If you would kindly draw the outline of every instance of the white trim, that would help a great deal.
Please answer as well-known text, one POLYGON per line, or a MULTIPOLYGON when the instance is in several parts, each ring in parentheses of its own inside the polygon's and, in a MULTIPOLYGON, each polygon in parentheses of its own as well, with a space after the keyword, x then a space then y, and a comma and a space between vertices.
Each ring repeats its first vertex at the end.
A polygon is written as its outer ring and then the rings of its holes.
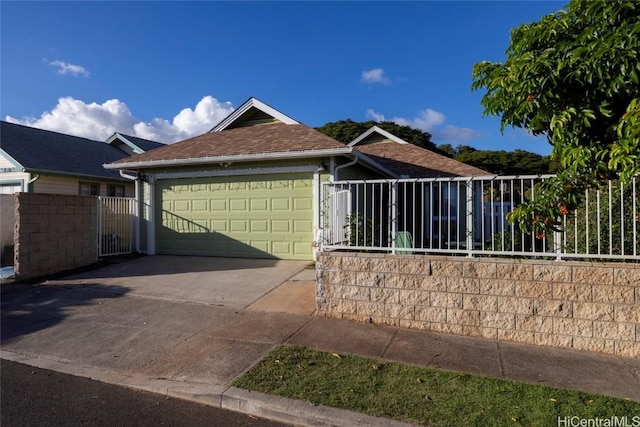
POLYGON ((13 164, 16 168, 16 170, 11 172, 24 172, 26 171, 25 167, 21 164, 2 148, 0 148, 0 155, 1 155, 6 158, 8 162, 13 164))
POLYGON ((234 123, 240 116, 253 107, 267 114, 285 124, 291 125, 292 124, 300 124, 299 122, 271 107, 255 98, 251 97, 244 103, 210 130, 209 132, 217 132, 222 131, 234 123))
POLYGON ((347 145, 347 146, 352 147, 356 145, 365 139, 370 135, 375 132, 400 144, 409 144, 409 143, 377 126, 373 126, 370 128, 347 145))
MULTIPOLYGON (((311 244, 316 241, 316 236, 318 235, 320 228, 320 193, 319 189, 320 185, 320 174, 317 168, 313 172, 312 200, 313 220, 312 225, 313 229, 313 233, 312 240, 311 244)), ((314 260, 318 259, 317 258, 318 247, 314 245, 313 250, 312 248, 314 260)))
POLYGON ((322 157, 327 157, 335 155, 348 154, 353 150, 349 147, 340 148, 298 151, 252 154, 246 154, 180 159, 157 160, 133 162, 115 163, 103 164, 104 169, 129 169, 159 167, 170 166, 179 166, 198 165, 216 163, 226 163, 250 161, 303 158, 322 157))
POLYGON ((148 190, 147 194, 148 198, 147 209, 147 246, 146 250, 147 255, 156 255, 155 233, 156 235, 155 218, 156 203, 155 196, 155 177, 150 177, 148 184, 148 190))
POLYGON ((105 142, 110 145, 117 139, 133 150, 135 154, 140 154, 146 152, 143 149, 127 139, 126 137, 121 134, 117 132, 115 132, 112 136, 108 138, 105 142))
POLYGON ((169 179, 194 178, 228 176, 244 176, 249 175, 272 174, 300 173, 309 172, 317 172, 318 166, 316 165, 311 165, 307 166, 280 167, 260 168, 234 169, 225 169, 184 172, 166 173, 153 174, 155 179, 169 179))

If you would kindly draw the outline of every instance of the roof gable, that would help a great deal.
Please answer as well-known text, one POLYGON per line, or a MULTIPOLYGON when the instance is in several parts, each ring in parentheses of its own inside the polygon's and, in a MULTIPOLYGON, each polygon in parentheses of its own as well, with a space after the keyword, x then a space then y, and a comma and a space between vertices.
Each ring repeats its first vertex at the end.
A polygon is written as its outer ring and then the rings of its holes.
POLYGON ((409 144, 409 143, 377 126, 373 126, 366 131, 348 144, 348 146, 363 145, 372 143, 385 142, 394 142, 400 144, 409 144))
POLYGON ((273 108, 255 98, 251 97, 244 103, 214 127, 210 132, 218 132, 229 129, 272 123, 281 123, 289 125, 299 124, 299 122, 273 108))

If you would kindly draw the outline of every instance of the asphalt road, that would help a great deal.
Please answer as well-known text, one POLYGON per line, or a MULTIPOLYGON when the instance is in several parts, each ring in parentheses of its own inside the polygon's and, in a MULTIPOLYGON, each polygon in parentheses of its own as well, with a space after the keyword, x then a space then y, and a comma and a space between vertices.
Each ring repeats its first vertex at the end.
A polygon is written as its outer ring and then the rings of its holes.
POLYGON ((246 415, 142 391, 139 391, 60 373, 41 369, 5 360, 0 360, 0 423, 3 427, 20 426, 168 426, 236 426, 274 427, 285 425, 246 415))

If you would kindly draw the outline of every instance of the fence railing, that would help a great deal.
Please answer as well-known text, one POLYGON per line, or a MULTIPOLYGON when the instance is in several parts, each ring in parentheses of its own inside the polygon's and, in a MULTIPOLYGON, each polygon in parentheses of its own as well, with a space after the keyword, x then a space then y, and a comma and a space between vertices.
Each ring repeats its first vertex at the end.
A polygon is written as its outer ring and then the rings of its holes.
POLYGON ((538 239, 507 221, 507 214, 520 204, 535 199, 536 185, 554 175, 535 176, 498 176, 384 180, 354 180, 323 183, 321 195, 321 246, 325 249, 339 249, 385 251, 402 254, 417 253, 430 253, 478 255, 502 255, 536 257, 600 259, 640 259, 640 184, 637 177, 627 184, 612 181, 601 189, 586 191, 584 205, 561 220, 564 226, 562 231, 538 239))
POLYGON ((98 250, 99 256, 106 256, 128 254, 133 252, 135 237, 136 200, 132 198, 118 197, 98 197, 98 250))

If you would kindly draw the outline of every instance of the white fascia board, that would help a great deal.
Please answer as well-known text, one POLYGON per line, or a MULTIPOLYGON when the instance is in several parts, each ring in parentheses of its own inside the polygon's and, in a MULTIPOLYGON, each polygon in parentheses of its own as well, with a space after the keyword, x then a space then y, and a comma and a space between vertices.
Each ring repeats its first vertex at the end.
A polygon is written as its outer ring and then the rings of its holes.
POLYGON ((218 132, 224 130, 237 120, 244 113, 251 108, 254 107, 260 110, 285 124, 299 124, 299 122, 273 108, 257 99, 252 97, 235 110, 228 116, 211 129, 209 132, 218 132))
POLYGON ((145 152, 146 151, 141 148, 133 143, 125 137, 117 132, 116 132, 105 142, 110 145, 117 139, 132 149, 135 154, 140 154, 145 152))
POLYGON ((175 159, 118 163, 103 164, 104 169, 134 169, 173 166, 186 166, 216 163, 226 163, 271 160, 278 160, 302 158, 313 158, 339 155, 350 154, 352 150, 349 146, 343 148, 284 152, 253 154, 232 155, 183 159, 175 159))
POLYGON ((356 145, 362 141, 375 132, 387 138, 392 140, 397 143, 402 144, 407 144, 409 143, 396 136, 374 125, 347 145, 351 147, 356 145))
POLYGON ((274 174, 297 173, 302 173, 306 172, 311 173, 317 173, 318 165, 309 165, 305 166, 278 167, 260 168, 230 169, 207 170, 183 172, 174 172, 152 174, 156 180, 167 179, 196 178, 226 176, 238 176, 255 175, 274 174))
POLYGON ((16 168, 16 172, 24 172, 26 168, 22 165, 9 154, 4 150, 0 147, 0 155, 1 155, 6 158, 7 161, 12 164, 16 168))

